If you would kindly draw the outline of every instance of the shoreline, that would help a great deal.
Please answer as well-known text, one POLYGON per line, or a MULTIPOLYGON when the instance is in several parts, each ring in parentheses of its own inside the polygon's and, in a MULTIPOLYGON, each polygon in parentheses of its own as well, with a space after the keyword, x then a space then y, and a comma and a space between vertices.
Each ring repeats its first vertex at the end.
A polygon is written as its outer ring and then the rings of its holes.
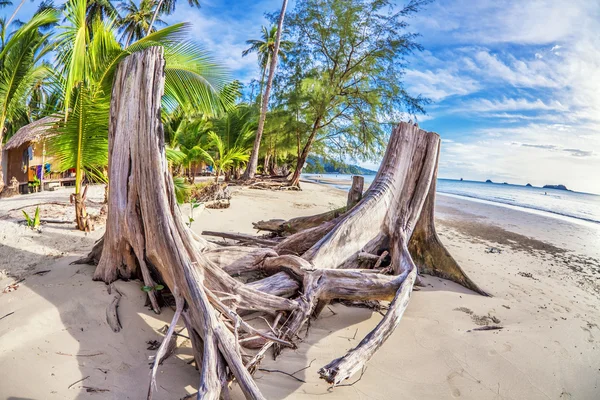
MULTIPOLYGON (((491 200, 465 194, 458 194, 441 191, 438 189, 435 194, 459 198, 460 199, 467 199, 475 202, 479 202, 496 206, 512 208, 517 210, 565 220, 578 223, 597 225, 600 229, 600 221, 594 219, 581 217, 544 209, 536 208, 536 206, 524 204, 516 204, 508 202, 496 201, 491 200)), ((329 186, 347 192, 351 185, 349 181, 345 180, 325 178, 313 179, 309 179, 305 177, 300 181, 303 182, 329 186)), ((595 196, 597 195, 577 192, 570 192, 579 194, 595 196)), ((371 183, 365 182, 365 191, 371 183)), ((498 184, 502 187, 504 185, 498 184)))

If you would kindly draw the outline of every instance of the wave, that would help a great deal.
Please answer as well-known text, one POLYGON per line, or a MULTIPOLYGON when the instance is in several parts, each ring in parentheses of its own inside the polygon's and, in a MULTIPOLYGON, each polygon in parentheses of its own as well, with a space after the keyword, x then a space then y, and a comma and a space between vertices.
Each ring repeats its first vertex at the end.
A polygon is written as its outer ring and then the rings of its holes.
POLYGON ((600 220, 595 220, 597 219, 583 217, 583 216, 570 213, 557 211, 543 207, 536 206, 529 204, 520 203, 515 201, 506 200, 500 197, 495 197, 489 198, 485 196, 479 196, 470 194, 460 193, 460 194, 449 191, 440 190, 436 190, 437 193, 448 194, 455 196, 483 200, 495 203, 505 204, 522 208, 529 209, 546 212, 553 214, 593 223, 600 224, 600 220))

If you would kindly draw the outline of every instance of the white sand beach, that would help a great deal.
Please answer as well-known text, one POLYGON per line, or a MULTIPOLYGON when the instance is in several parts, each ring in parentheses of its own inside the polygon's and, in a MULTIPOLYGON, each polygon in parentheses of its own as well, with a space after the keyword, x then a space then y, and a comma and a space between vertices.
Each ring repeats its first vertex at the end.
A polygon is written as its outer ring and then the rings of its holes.
MULTIPOLYGON (((275 362, 268 356, 254 377, 267 399, 524 399, 596 399, 600 389, 600 226, 440 194, 436 203, 438 232, 447 248, 465 270, 491 297, 483 297, 446 280, 424 275, 425 286, 415 291, 400 325, 363 371, 344 386, 332 388, 317 376, 318 369, 357 344, 381 319, 380 313, 333 303, 313 322, 297 350, 285 350, 275 362), (503 330, 477 331, 472 329, 487 325, 503 326, 503 330), (273 370, 295 373, 293 378, 273 370)), ((69 264, 86 253, 103 233, 103 226, 88 235, 73 229, 73 224, 45 224, 39 234, 22 225, 21 206, 30 214, 37 204, 51 201, 59 203, 41 206, 43 219, 72 219, 73 209, 68 203, 69 189, 0 200, 0 399, 145 399, 149 377, 149 357, 155 353, 146 342, 162 338, 157 330, 170 322, 173 310, 165 309, 157 316, 145 306, 140 281, 114 283, 123 294, 118 311, 124 328, 115 334, 106 323, 106 307, 112 299, 104 283, 92 281, 94 266, 69 264)), ((250 222, 272 218, 288 218, 331 210, 345 204, 345 192, 323 185, 304 183, 302 192, 269 191, 235 187, 230 209, 206 210, 196 216, 192 229, 255 233, 250 222)), ((179 348, 159 368, 157 399, 178 399, 195 392, 200 378, 193 365, 189 339, 178 337, 179 348)), ((90 211, 97 214, 103 195, 103 186, 90 188, 90 211)), ((242 399, 240 391, 234 391, 234 399, 242 399)), ((186 216, 190 207, 181 207, 186 216)))

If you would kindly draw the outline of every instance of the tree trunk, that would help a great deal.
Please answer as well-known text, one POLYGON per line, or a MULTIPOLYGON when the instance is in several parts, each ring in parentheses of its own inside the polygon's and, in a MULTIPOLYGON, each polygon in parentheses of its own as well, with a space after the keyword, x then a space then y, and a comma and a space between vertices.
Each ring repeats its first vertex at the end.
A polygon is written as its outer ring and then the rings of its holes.
POLYGON ((480 294, 488 296, 486 292, 481 289, 469 278, 440 241, 435 228, 434 212, 437 172, 437 164, 434 177, 426 199, 424 207, 413 233, 409 246, 409 250, 413 258, 421 273, 436 276, 453 281, 480 294))
POLYGON ((355 205, 362 199, 364 184, 364 177, 358 176, 352 176, 352 184, 348 196, 346 209, 350 210, 355 205))
MULTIPOLYGON (((319 127, 320 129, 321 115, 315 121, 310 135, 307 142, 299 155, 297 162, 296 168, 290 180, 290 186, 295 186, 299 187, 299 182, 301 173, 305 163, 308 157, 310 149, 315 140, 319 127)), ((299 140, 298 143, 299 146, 299 140)))
POLYGON ((76 226, 79 230, 87 232, 94 230, 94 226, 90 216, 87 212, 85 204, 86 199, 87 195, 88 186, 86 184, 83 194, 79 191, 70 195, 70 202, 75 205, 76 226))
POLYGON ((265 156, 263 164, 263 175, 267 175, 269 172, 270 152, 269 154, 268 152, 265 156))
POLYGON ((148 36, 151 32, 154 24, 159 12, 164 0, 159 0, 158 4, 156 6, 155 11, 152 18, 146 33, 146 36, 148 36))
POLYGON ((5 184, 4 181, 4 177, 2 165, 3 157, 3 140, 4 136, 3 129, 1 129, 0 132, 0 194, 4 189, 5 184))
POLYGON ((250 158, 245 172, 243 178, 247 180, 254 178, 258 162, 258 157, 260 148, 260 144, 262 137, 271 88, 278 58, 278 52, 279 50, 285 14, 288 1, 287 0, 283 0, 282 7, 279 18, 274 51, 270 64, 268 77, 264 95, 262 99, 262 104, 256 136, 250 158))
MULTIPOLYGON (((379 173, 363 199, 349 212, 323 224, 297 233, 277 244, 273 241, 263 242, 267 248, 218 247, 199 237, 184 224, 175 198, 172 179, 168 171, 160 112, 164 81, 162 48, 153 47, 129 56, 119 66, 113 86, 109 131, 109 175, 111 183, 106 234, 96 245, 86 261, 93 260, 102 253, 93 278, 109 283, 120 277, 128 279, 141 274, 145 285, 153 289, 157 282, 166 284, 175 298, 177 308, 171 327, 182 317, 192 343, 194 356, 201 372, 197 399, 218 399, 234 378, 248 399, 264 399, 250 375, 260 358, 249 356, 243 348, 259 348, 262 355, 271 347, 293 347, 299 331, 313 313, 317 315, 323 304, 334 299, 366 301, 381 300, 392 301, 389 311, 377 327, 362 340, 358 346, 320 370, 322 378, 336 385, 358 372, 386 339, 390 336, 406 308, 417 273, 407 246, 430 188, 437 162, 439 142, 438 134, 422 131, 412 124, 402 123, 394 129, 379 173), (358 254, 374 253, 380 250, 389 251, 391 264, 377 269, 359 268, 358 254), (248 310, 269 319, 272 329, 262 330, 249 324, 243 317, 248 310), (249 274, 244 285, 230 275, 249 274)), ((155 387, 156 365, 150 378, 149 399, 155 387)), ((154 290, 150 290, 152 305, 158 313, 154 290)), ((169 329, 163 344, 168 343, 173 329, 169 329)), ((164 354, 165 348, 162 344, 157 355, 164 354)))

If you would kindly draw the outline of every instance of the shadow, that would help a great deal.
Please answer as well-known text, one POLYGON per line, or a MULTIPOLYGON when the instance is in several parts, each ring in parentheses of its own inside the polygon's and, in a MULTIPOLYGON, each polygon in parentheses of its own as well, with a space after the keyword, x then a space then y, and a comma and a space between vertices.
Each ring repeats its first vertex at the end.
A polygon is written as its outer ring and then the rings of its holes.
MULTIPOLYGON (((52 232, 53 238, 44 238, 44 233, 25 250, 0 243, 0 269, 7 269, 6 274, 0 276, 0 291, 13 282, 20 281, 13 292, 0 293, 0 368, 2 375, 0 382, 0 398, 41 400, 54 398, 77 399, 145 399, 150 370, 149 357, 155 354, 155 350, 148 350, 148 341, 161 341, 162 335, 156 331, 171 322, 172 310, 165 308, 160 316, 144 307, 145 296, 139 281, 116 282, 115 287, 123 294, 118 311, 123 329, 115 334, 106 323, 106 310, 114 295, 108 294, 108 285, 91 280, 95 267, 88 265, 69 265, 80 256, 68 256, 57 259, 41 256, 34 249, 46 240, 50 240, 50 246, 65 240, 72 240, 72 235, 62 235, 52 232), (27 262, 35 259, 35 265, 14 266, 20 262, 27 262)), ((159 370, 157 399, 170 399, 183 397, 198 384, 198 374, 194 367, 186 362, 193 358, 184 338, 178 338, 179 347, 175 355, 166 359, 159 370)), ((82 254, 91 249, 94 239, 79 233, 81 240, 74 242, 82 254)))
MULTIPOLYGON (((150 350, 147 341, 161 341, 163 336, 157 331, 172 320, 173 310, 165 307, 159 316, 144 306, 145 297, 140 281, 118 281, 113 284, 122 294, 118 309, 122 330, 116 333, 111 330, 106 321, 106 310, 115 295, 108 293, 108 285, 91 280, 96 266, 86 265, 69 265, 81 255, 70 255, 56 259, 38 254, 33 249, 43 244, 47 248, 60 249, 60 244, 67 240, 83 255, 92 247, 95 239, 80 232, 65 234, 53 231, 34 236, 27 250, 0 244, 1 268, 13 264, 6 277, 0 279, 1 289, 13 282, 23 279, 15 290, 8 293, 0 293, 0 317, 12 313, 0 321, 0 369, 3 375, 0 385, 0 398, 25 398, 39 400, 56 397, 71 399, 134 399, 145 398, 150 370, 149 358, 155 354, 155 350, 150 350), (35 259, 35 265, 18 268, 13 265, 35 259)), ((326 394, 328 385, 318 379, 318 369, 336 357, 342 356, 349 344, 355 346, 368 331, 362 327, 357 335, 353 327, 367 322, 373 328, 380 318, 367 309, 350 308, 337 304, 326 308, 318 320, 311 322, 309 331, 296 350, 284 350, 276 361, 268 354, 261 368, 295 371, 298 378, 317 385, 319 393, 326 394)), ((193 358, 190 340, 178 336, 178 346, 174 355, 165 360, 159 369, 155 399, 177 399, 197 391, 199 375, 192 362, 193 358)), ((299 389, 303 384, 281 374, 258 371, 254 377, 268 399, 284 398, 299 389)), ((238 388, 233 391, 235 399, 244 399, 242 395, 238 388)), ((307 333, 303 328, 301 337, 307 333)))

